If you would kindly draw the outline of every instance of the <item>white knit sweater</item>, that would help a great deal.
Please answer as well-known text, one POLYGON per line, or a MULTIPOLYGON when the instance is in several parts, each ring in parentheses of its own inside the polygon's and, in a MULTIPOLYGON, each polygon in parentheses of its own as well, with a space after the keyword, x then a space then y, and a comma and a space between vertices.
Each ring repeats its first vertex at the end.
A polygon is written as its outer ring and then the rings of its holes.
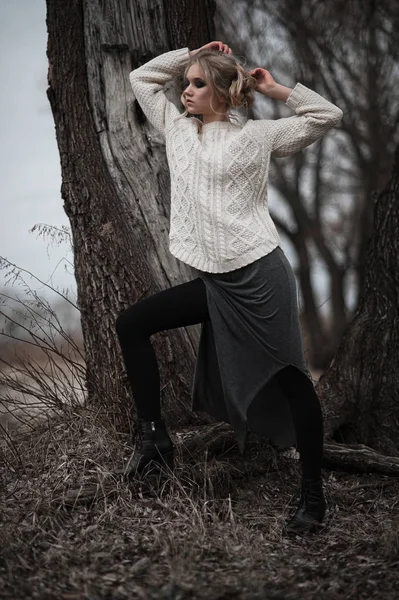
POLYGON ((182 74, 189 58, 189 48, 182 48, 158 56, 130 73, 129 78, 135 96, 148 120, 165 135, 167 156, 171 178, 171 206, 169 240, 169 250, 178 259, 202 271, 217 273, 230 271, 244 266, 269 253, 280 244, 278 232, 269 214, 267 188, 270 156, 284 157, 296 153, 323 136, 342 119, 343 111, 301 83, 296 84, 286 103, 297 115, 275 120, 249 120, 242 126, 227 121, 203 124, 196 117, 183 117, 175 105, 166 98, 163 89, 164 84, 175 77, 182 74))

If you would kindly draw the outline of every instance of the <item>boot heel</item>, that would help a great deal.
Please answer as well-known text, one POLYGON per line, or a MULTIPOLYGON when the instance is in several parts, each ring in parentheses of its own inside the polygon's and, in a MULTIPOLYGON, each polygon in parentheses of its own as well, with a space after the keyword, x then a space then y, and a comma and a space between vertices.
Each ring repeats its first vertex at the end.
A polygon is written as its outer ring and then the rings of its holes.
POLYGON ((163 467, 166 470, 173 470, 174 465, 173 456, 173 445, 164 423, 162 419, 152 421, 139 418, 136 424, 135 441, 134 450, 124 471, 125 475, 132 476, 149 474, 153 471, 156 471, 163 467))

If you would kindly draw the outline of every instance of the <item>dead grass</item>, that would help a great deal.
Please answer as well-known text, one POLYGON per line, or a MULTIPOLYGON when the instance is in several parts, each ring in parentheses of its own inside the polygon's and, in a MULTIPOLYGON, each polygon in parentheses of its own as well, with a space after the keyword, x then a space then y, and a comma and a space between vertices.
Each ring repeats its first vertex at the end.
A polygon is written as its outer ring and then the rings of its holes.
POLYGON ((285 539, 281 534, 282 525, 293 509, 299 478, 299 464, 287 454, 278 454, 258 440, 252 440, 244 456, 240 457, 235 446, 216 456, 187 451, 179 435, 174 436, 177 448, 177 466, 174 474, 126 482, 115 474, 131 453, 130 440, 117 434, 105 414, 80 407, 66 408, 62 417, 3 442, 1 476, 0 588, 4 599, 38 598, 43 599, 190 599, 369 599, 398 598, 399 534, 398 481, 380 476, 324 472, 329 506, 328 523, 322 532, 307 539, 285 539))

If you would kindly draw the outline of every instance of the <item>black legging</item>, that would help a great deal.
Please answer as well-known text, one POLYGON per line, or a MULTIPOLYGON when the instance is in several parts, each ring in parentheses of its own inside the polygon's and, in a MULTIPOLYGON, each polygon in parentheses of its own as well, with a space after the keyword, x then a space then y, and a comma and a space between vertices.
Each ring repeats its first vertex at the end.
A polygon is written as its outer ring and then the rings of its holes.
MULTIPOLYGON (((138 417, 148 420, 161 419, 160 396, 160 378, 157 359, 149 336, 160 331, 193 325, 210 319, 207 303, 206 288, 203 280, 199 277, 191 281, 169 288, 137 302, 119 315, 116 321, 116 328, 129 380, 133 393, 138 417)), ((297 446, 300 454, 303 476, 307 478, 320 478, 321 468, 323 449, 323 423, 320 403, 311 381, 306 375, 294 367, 286 366, 276 376, 278 382, 289 402, 297 438, 297 446)))

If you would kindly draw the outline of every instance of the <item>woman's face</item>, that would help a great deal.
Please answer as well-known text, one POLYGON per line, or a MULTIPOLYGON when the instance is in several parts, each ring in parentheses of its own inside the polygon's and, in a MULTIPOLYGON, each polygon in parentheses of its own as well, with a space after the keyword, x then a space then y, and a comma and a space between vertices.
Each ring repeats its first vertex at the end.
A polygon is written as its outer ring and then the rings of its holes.
MULTIPOLYGON (((184 89, 183 94, 185 99, 188 112, 192 114, 213 115, 214 113, 210 105, 211 95, 211 87, 207 84, 204 73, 197 63, 194 63, 189 69, 187 76, 184 82, 184 89)), ((213 105, 216 112, 226 112, 226 103, 221 99, 215 96, 213 99, 213 105)))

